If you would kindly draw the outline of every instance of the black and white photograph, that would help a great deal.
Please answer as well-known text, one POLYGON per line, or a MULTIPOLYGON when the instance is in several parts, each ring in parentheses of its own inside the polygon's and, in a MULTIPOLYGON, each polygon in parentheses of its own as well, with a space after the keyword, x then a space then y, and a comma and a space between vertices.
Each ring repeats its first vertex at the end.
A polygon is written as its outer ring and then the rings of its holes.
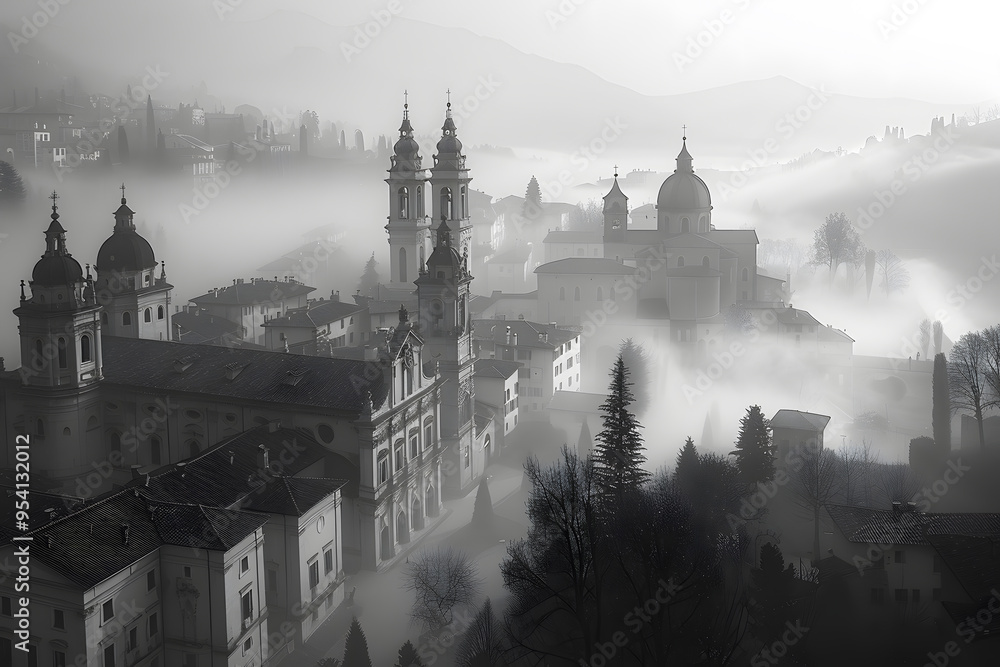
POLYGON ((1000 663, 1000 4, 982 0, 2 0, 0 25, 0 667, 987 667, 1000 663))

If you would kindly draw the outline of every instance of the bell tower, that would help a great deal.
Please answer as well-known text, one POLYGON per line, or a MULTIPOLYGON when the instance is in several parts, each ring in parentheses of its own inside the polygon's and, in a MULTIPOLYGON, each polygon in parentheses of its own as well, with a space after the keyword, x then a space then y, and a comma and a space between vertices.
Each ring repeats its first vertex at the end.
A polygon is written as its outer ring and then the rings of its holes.
POLYGON ((604 239, 604 243, 624 243, 627 225, 628 205, 628 198, 621 190, 618 183, 618 175, 616 166, 613 185, 608 194, 603 197, 604 239))
POLYGON ((386 182, 389 187, 389 212, 388 223, 385 227, 389 235, 391 275, 388 282, 389 288, 412 290, 413 282, 424 265, 430 250, 430 220, 427 216, 425 195, 428 189, 426 172, 423 168, 418 144, 408 117, 408 100, 404 104, 403 118, 386 182))
POLYGON ((13 312, 18 319, 21 356, 21 395, 23 399, 23 425, 17 428, 30 436, 35 453, 33 457, 34 468, 55 480, 67 482, 67 490, 72 490, 72 480, 92 470, 89 463, 109 459, 103 450, 99 427, 100 419, 99 383, 102 377, 100 306, 95 299, 94 282, 88 269, 86 277, 80 265, 66 249, 66 229, 60 224, 57 203, 58 195, 53 191, 51 220, 45 232, 45 252, 35 265, 29 282, 30 296, 25 294, 25 282, 21 282, 20 304, 13 312))
POLYGON ((170 309, 172 284, 167 283, 164 264, 156 262, 151 244, 136 231, 133 210, 127 205, 123 183, 120 207, 114 212, 115 222, 113 233, 102 245, 98 253, 96 267, 97 273, 96 290, 97 300, 105 308, 101 319, 107 335, 157 340, 171 340, 170 309), (155 274, 159 265, 160 275, 155 274))
POLYGON ((432 209, 434 220, 447 220, 460 257, 471 266, 472 236, 471 213, 469 209, 469 184, 472 179, 466 166, 466 157, 462 152, 463 145, 457 136, 457 128, 452 115, 449 90, 445 119, 442 129, 442 136, 436 146, 437 154, 433 155, 434 165, 431 170, 431 187, 433 195, 432 209))
POLYGON ((467 488, 483 472, 483 452, 475 447, 473 426, 474 394, 471 318, 469 311, 470 284, 473 278, 469 272, 466 259, 460 255, 453 241, 452 232, 447 220, 443 218, 436 232, 437 243, 420 277, 416 280, 419 312, 419 334, 424 343, 423 360, 436 363, 441 377, 440 408, 441 440, 445 454, 445 490, 456 493, 467 488))

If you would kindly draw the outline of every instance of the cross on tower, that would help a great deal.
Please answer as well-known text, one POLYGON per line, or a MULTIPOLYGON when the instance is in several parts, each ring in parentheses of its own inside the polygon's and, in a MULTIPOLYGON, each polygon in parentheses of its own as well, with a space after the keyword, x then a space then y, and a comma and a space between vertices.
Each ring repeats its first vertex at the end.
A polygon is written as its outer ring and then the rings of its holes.
POLYGON ((687 141, 686 140, 686 124, 684 124, 683 126, 682 124, 683 134, 683 140, 687 141))
POLYGON ((618 176, 618 167, 616 164, 614 167, 614 177, 617 178, 618 176))
POLYGON ((408 119, 408 90, 404 89, 404 119, 408 119))
POLYGON ((125 196, 125 186, 123 182, 120 188, 122 192, 122 197, 124 200, 125 196))
POLYGON ((56 201, 59 197, 57 194, 55 190, 54 189, 52 193, 49 197, 53 202, 53 207, 57 206, 56 205, 56 201))
POLYGON ((450 110, 451 105, 451 101, 450 99, 451 93, 450 88, 446 91, 447 95, 447 105, 450 110))

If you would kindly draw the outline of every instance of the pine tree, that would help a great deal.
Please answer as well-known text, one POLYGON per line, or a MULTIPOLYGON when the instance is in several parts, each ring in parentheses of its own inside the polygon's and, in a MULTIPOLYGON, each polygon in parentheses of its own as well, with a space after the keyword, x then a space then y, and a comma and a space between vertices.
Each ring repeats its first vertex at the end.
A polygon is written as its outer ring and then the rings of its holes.
POLYGON ((365 265, 364 270, 359 285, 359 289, 364 296, 369 296, 372 291, 376 289, 379 282, 379 276, 376 270, 377 263, 373 252, 371 256, 365 265))
POLYGON ((12 164, 0 160, 0 206, 19 206, 26 200, 26 193, 23 182, 19 174, 12 164))
POLYGON ((494 520, 494 511, 486 477, 482 476, 475 501, 472 519, 472 524, 482 528, 491 528, 494 520))
POLYGON ((578 440, 576 454, 581 457, 585 457, 592 453, 594 443, 593 440, 587 419, 584 417, 581 427, 581 431, 578 440))
POLYGON ((932 378, 932 429, 934 442, 939 451, 947 455, 951 450, 951 401, 946 356, 942 353, 935 354, 932 378))
POLYGON ((619 350, 631 378, 634 398, 634 410, 637 415, 644 414, 650 402, 650 374, 649 370, 650 362, 649 355, 644 346, 635 342, 631 337, 621 343, 619 350))
POLYGON ((642 439, 639 433, 639 424, 629 407, 633 400, 628 379, 629 373, 620 354, 610 374, 612 379, 609 386, 609 395, 601 406, 603 429, 596 437, 595 452, 597 485, 608 502, 619 502, 624 495, 639 488, 651 475, 641 467, 646 459, 643 453, 642 439))
POLYGON ((420 659, 417 651, 411 641, 407 640, 399 650, 397 660, 394 667, 425 667, 420 659))
POLYGON ((697 479, 697 473, 699 465, 699 459, 697 450, 692 438, 688 436, 684 445, 677 456, 673 477, 675 483, 680 489, 687 496, 693 482, 697 479))
POLYGON ((746 483, 752 485, 771 481, 774 476, 774 447, 771 435, 769 422, 764 416, 759 406, 753 405, 748 408, 746 414, 742 419, 735 451, 730 453, 735 455, 742 480, 746 483))
POLYGON ((527 218, 534 219, 540 216, 542 210, 541 205, 541 193, 539 184, 534 174, 530 180, 526 190, 525 200, 522 209, 522 215, 527 218))
POLYGON ((366 636, 357 618, 354 617, 346 638, 344 658, 342 662, 342 667, 372 667, 366 636))

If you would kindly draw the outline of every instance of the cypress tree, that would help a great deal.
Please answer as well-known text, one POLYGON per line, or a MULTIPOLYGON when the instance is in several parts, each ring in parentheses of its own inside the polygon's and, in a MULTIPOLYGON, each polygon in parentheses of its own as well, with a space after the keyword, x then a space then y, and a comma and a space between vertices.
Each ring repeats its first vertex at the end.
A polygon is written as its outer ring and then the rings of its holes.
POLYGON ((628 492, 638 489, 651 475, 641 467, 646 459, 639 430, 640 425, 628 407, 633 401, 627 369, 620 353, 610 373, 611 379, 608 397, 601 406, 603 429, 596 437, 595 450, 597 484, 606 500, 613 502, 620 501, 628 492))
POLYGON ((936 353, 934 360, 932 379, 932 429, 934 442, 939 451, 948 454, 951 450, 951 401, 946 356, 942 353, 936 353))
POLYGON ((407 640, 399 650, 397 660, 394 667, 424 667, 422 662, 419 657, 418 653, 411 641, 407 640))

